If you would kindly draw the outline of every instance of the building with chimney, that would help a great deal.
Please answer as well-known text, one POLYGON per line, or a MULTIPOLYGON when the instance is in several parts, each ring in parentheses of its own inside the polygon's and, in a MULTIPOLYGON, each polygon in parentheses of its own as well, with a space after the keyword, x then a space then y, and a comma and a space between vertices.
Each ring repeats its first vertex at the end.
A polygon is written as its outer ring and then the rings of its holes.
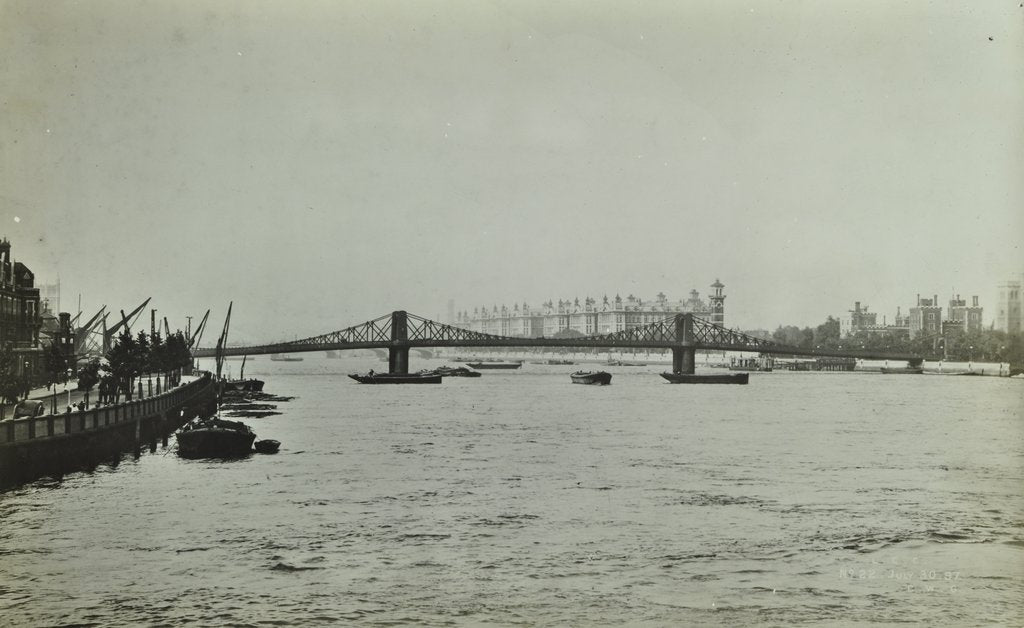
POLYGON ((922 298, 918 293, 916 305, 910 308, 908 316, 909 322, 909 338, 914 339, 920 336, 940 335, 942 331, 942 307, 939 305, 937 295, 934 295, 932 299, 922 298))
POLYGON ((712 286, 716 291, 704 301, 697 290, 691 290, 687 299, 671 302, 663 292, 648 301, 631 295, 624 298, 618 295, 611 299, 606 295, 599 301, 588 296, 581 302, 579 298, 550 300, 538 307, 531 307, 527 303, 477 308, 472 313, 464 311, 456 315, 455 326, 485 333, 513 337, 557 337, 565 335, 596 335, 628 330, 674 317, 678 313, 690 313, 721 325, 725 321, 723 285, 717 279, 712 286))
POLYGON ((980 332, 982 328, 982 319, 983 309, 979 304, 979 296, 972 296, 972 301, 970 305, 957 294, 951 298, 948 305, 946 319, 944 323, 944 330, 956 331, 967 333, 980 332))
POLYGON ((846 314, 840 317, 840 337, 845 338, 856 334, 859 332, 872 330, 877 327, 877 313, 869 312, 867 305, 861 306, 861 302, 857 301, 853 310, 849 310, 846 314))
POLYGON ((43 349, 38 339, 42 322, 39 290, 34 286, 35 277, 31 270, 21 262, 13 261, 11 255, 11 243, 4 237, 0 242, 0 346, 13 353, 17 364, 16 370, 19 375, 30 377, 42 369, 43 357, 43 349))

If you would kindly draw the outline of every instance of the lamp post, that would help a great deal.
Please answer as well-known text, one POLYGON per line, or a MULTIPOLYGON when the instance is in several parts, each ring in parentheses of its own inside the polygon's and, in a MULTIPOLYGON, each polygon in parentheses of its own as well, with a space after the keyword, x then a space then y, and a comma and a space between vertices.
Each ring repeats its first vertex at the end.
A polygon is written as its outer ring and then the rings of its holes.
POLYGON ((68 368, 66 372, 65 386, 65 390, 67 397, 67 405, 69 409, 71 406, 71 391, 69 387, 69 382, 73 372, 71 368, 68 368))
POLYGON ((24 367, 23 371, 25 392, 24 397, 27 400, 30 391, 29 384, 29 371, 30 363, 26 360, 24 363, 24 367))

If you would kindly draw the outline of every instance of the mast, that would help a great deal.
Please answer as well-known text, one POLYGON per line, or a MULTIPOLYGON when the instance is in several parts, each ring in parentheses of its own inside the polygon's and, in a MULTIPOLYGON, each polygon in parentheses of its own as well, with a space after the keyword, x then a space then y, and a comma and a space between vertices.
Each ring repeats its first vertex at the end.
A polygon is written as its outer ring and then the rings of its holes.
POLYGON ((226 317, 222 333, 217 343, 216 356, 216 376, 218 381, 221 379, 222 367, 225 355, 224 354, 227 340, 233 302, 229 302, 229 308, 226 317))

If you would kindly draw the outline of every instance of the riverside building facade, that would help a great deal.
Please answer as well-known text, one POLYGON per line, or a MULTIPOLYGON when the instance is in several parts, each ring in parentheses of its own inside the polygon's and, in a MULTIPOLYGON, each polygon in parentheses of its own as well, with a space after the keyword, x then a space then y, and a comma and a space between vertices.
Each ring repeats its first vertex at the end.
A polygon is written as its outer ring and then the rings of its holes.
POLYGON ((712 287, 715 291, 704 301, 697 290, 691 290, 687 299, 671 302, 664 293, 659 293, 654 299, 644 300, 631 295, 624 298, 618 295, 611 299, 606 295, 599 301, 588 296, 581 302, 578 298, 549 301, 538 307, 531 307, 527 303, 477 308, 473 312, 463 311, 457 314, 454 322, 456 326, 484 333, 512 337, 553 337, 607 334, 631 329, 664 320, 680 313, 690 313, 723 326, 725 319, 723 285, 717 278, 712 287))
POLYGON ((21 262, 11 261, 11 243, 5 237, 0 242, 0 345, 14 354, 18 373, 23 376, 38 372, 42 365, 43 350, 39 341, 39 334, 42 323, 39 289, 34 286, 35 277, 31 270, 21 262))

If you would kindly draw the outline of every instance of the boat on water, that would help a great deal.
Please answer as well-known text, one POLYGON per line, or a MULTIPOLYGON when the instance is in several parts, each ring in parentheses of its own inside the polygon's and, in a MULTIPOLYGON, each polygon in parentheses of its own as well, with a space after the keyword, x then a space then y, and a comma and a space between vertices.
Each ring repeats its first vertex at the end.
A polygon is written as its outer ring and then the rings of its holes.
POLYGON ((612 377, 611 373, 603 371, 579 371, 571 374, 571 379, 574 384, 609 385, 612 377))
POLYGON ((573 365, 576 363, 572 360, 556 359, 551 359, 547 360, 547 365, 573 365))
POLYGON ((277 361, 294 362, 303 361, 304 358, 297 356, 293 356, 286 354, 271 354, 270 359, 273 361, 277 361))
POLYGON ((234 379, 226 378, 222 380, 222 392, 262 392, 265 381, 254 378, 245 379, 244 374, 244 370, 247 359, 247 356, 243 356, 242 363, 238 379, 234 379))
POLYGON ((482 374, 465 367, 453 367, 443 366, 432 370, 426 370, 419 372, 425 374, 435 374, 440 375, 443 377, 481 377, 482 374))
POLYGON ((329 350, 325 352, 326 358, 333 359, 337 359, 342 357, 340 351, 334 350, 329 350))
POLYGON ((637 362, 617 360, 610 360, 606 363, 609 366, 638 367, 647 366, 647 363, 641 362, 637 362))
POLYGON ((265 439, 256 441, 255 440, 254 447, 257 453, 266 454, 274 454, 278 452, 281 443, 279 441, 271 439, 265 439))
POLYGON ((375 373, 371 371, 366 374, 349 374, 350 378, 362 384, 438 384, 442 383, 442 376, 433 372, 404 374, 400 373, 375 373))
POLYGON ((188 458, 225 458, 245 456, 251 452, 256 435, 247 425, 241 422, 221 419, 217 416, 203 419, 197 419, 187 424, 176 433, 179 455, 188 458))
POLYGON ((749 374, 745 372, 740 373, 718 374, 694 374, 672 373, 664 372, 660 375, 673 384, 739 384, 743 385, 748 384, 749 374))
POLYGON ((522 362, 471 362, 466 365, 471 368, 479 370, 482 369, 518 369, 522 366, 522 362))
POLYGON ((889 367, 881 367, 880 372, 884 374, 921 374, 924 372, 923 367, 899 367, 895 368, 889 367))
POLYGON ((262 392, 265 381, 254 378, 248 378, 250 379, 222 380, 222 388, 223 392, 262 392))

